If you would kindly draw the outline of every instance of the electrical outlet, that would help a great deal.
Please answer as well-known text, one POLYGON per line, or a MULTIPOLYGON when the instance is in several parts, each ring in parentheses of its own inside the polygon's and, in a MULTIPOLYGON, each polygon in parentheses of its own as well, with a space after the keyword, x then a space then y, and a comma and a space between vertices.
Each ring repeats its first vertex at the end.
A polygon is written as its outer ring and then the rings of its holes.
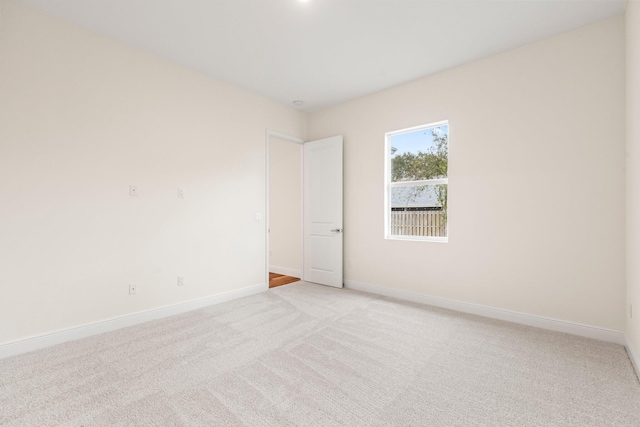
POLYGON ((184 190, 182 188, 178 188, 177 193, 177 197, 180 198, 184 198, 184 190))
POLYGON ((135 197, 139 196, 138 195, 138 189, 137 185, 130 185, 130 196, 135 197))
POLYGON ((254 218, 255 222, 259 222, 262 221, 262 213, 258 212, 257 211, 254 215, 254 218))
POLYGON ((137 288, 136 284, 129 284, 129 294, 131 295, 133 295, 137 294, 137 288))
POLYGON ((185 285, 185 281, 184 276, 177 276, 177 285, 179 286, 183 286, 185 285))

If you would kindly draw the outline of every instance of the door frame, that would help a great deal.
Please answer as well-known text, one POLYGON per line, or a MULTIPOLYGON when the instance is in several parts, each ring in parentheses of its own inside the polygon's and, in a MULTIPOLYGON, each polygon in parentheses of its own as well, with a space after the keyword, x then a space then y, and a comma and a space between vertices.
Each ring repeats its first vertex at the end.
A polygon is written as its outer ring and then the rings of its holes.
MULTIPOLYGON (((275 138, 298 144, 302 146, 306 142, 302 139, 294 136, 271 130, 266 130, 266 153, 265 157, 266 161, 265 167, 266 175, 265 204, 265 226, 264 230, 265 234, 265 282, 267 290, 269 289, 269 279, 270 259, 269 252, 270 234, 269 230, 270 226, 270 205, 269 201, 270 197, 270 142, 271 138, 275 138)), ((301 275, 300 280, 304 281, 304 172, 303 168, 304 156, 304 150, 301 148, 300 159, 300 188, 301 202, 300 206, 301 230, 301 242, 302 254, 301 275)))

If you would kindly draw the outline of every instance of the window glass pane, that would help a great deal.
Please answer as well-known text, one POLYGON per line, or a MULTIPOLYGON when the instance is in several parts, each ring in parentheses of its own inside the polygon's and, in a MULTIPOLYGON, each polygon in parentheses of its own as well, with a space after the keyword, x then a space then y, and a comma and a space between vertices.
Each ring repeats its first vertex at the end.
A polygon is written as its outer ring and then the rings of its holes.
POLYGON ((392 187, 390 197, 390 210, 389 217, 390 235, 403 236, 447 237, 447 184, 439 184, 431 185, 400 187, 392 187))
POLYGON ((447 124, 439 126, 390 136, 391 164, 391 178, 392 182, 447 178, 448 158, 448 136, 449 128, 447 124))

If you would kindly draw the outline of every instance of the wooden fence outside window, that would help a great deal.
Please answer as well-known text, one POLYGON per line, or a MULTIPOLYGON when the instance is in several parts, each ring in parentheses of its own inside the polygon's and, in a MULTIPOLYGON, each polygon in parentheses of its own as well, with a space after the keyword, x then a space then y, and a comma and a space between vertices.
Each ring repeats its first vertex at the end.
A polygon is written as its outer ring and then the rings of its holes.
POLYGON ((447 228, 445 219, 442 211, 391 211, 390 220, 390 235, 413 236, 446 237, 447 228))

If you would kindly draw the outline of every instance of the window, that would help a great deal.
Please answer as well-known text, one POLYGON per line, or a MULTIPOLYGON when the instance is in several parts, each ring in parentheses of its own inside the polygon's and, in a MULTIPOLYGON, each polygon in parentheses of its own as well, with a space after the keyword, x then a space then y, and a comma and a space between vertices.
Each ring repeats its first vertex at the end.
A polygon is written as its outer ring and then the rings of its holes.
POLYGON ((448 155, 449 133, 449 123, 445 121, 386 133, 385 138, 385 173, 386 177, 385 202, 385 239, 398 239, 447 242, 448 155))

